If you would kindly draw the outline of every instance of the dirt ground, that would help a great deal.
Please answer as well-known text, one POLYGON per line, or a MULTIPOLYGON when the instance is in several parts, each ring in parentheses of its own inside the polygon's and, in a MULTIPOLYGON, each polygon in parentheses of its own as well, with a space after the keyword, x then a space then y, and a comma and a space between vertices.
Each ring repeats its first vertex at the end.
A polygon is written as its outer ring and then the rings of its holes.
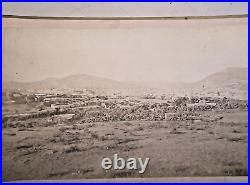
POLYGON ((137 121, 73 124, 75 123, 61 124, 44 127, 20 128, 3 128, 2 136, 3 138, 3 181, 23 180, 60 179, 106 178, 143 177, 176 177, 199 176, 248 176, 247 161, 248 155, 247 151, 248 135, 248 111, 242 111, 232 110, 229 112, 203 112, 204 116, 212 115, 224 117, 216 121, 137 121), (109 157, 112 159, 114 154, 126 159, 130 157, 151 158, 144 174, 139 174, 138 171, 114 170, 113 169, 105 171, 101 168, 101 162, 104 157, 109 157))

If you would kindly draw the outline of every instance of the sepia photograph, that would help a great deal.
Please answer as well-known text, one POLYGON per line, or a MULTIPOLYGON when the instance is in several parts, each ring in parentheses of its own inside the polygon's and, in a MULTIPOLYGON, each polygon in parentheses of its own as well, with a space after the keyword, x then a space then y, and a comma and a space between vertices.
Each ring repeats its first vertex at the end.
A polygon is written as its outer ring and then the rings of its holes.
POLYGON ((248 182, 248 3, 179 3, 175 2, 155 3, 27 3, 3 3, 2 28, 2 176, 3 182, 62 182, 66 181, 83 182, 198 182, 248 182))

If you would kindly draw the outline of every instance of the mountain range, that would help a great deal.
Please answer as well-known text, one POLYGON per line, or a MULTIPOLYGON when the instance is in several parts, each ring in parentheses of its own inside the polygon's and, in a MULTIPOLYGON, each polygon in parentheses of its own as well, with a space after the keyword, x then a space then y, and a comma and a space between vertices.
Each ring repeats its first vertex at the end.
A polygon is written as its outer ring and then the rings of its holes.
POLYGON ((107 94, 119 92, 123 94, 132 95, 136 95, 148 93, 163 94, 161 93, 167 94, 172 93, 179 96, 187 95, 208 96, 218 95, 240 99, 247 99, 248 91, 248 68, 228 68, 222 71, 214 73, 199 81, 192 83, 179 83, 157 82, 122 82, 106 78, 83 74, 72 75, 62 78, 49 78, 44 80, 33 82, 17 82, 13 81, 3 82, 3 91, 7 91, 18 90, 22 91, 45 92, 57 91, 70 92, 81 90, 91 90, 98 93, 103 94, 107 94))

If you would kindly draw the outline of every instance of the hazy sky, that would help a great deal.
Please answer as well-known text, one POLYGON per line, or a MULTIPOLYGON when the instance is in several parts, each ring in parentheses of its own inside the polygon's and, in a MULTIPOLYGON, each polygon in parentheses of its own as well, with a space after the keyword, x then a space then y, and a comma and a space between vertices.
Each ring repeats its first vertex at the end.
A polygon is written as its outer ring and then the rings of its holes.
POLYGON ((50 77, 62 77, 73 74, 89 74, 124 81, 183 81, 187 82, 196 81, 201 79, 209 74, 222 70, 228 67, 247 67, 247 37, 248 31, 247 18, 238 18, 234 19, 187 20, 178 20, 124 21, 84 21, 32 20, 18 20, 4 19, 3 60, 3 80, 30 81, 41 80, 50 77))
POLYGON ((156 2, 144 3, 140 2, 126 3, 113 3, 115 2, 107 3, 87 3, 83 2, 79 3, 73 2, 75 3, 48 3, 14 2, 3 2, 3 14, 25 15, 46 16, 112 16, 185 16, 196 15, 200 16, 205 15, 212 15, 235 14, 248 14, 248 2, 171 2, 173 3, 168 2, 154 3, 156 2))

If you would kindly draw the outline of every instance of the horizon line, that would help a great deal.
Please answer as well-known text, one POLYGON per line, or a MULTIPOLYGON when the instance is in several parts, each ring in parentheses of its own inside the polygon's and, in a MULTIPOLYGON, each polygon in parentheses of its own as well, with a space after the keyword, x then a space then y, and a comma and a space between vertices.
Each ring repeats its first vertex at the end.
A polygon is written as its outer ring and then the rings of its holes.
POLYGON ((199 82, 211 75, 220 72, 222 72, 229 69, 247 69, 248 71, 248 67, 227 67, 220 71, 214 72, 198 80, 192 81, 186 82, 188 81, 153 81, 145 80, 141 81, 135 80, 126 80, 128 81, 113 79, 108 77, 100 76, 92 74, 84 73, 80 73, 70 74, 65 76, 59 77, 49 77, 34 81, 26 81, 8 80, 4 80, 4 78, 2 78, 2 83, 12 82, 23 83, 31 83, 38 82, 46 80, 53 79, 59 80, 65 78, 72 77, 70 76, 84 75, 93 77, 100 78, 108 80, 111 80, 116 82, 127 83, 143 83, 147 82, 154 83, 169 83, 173 84, 178 83, 190 84, 199 82))

